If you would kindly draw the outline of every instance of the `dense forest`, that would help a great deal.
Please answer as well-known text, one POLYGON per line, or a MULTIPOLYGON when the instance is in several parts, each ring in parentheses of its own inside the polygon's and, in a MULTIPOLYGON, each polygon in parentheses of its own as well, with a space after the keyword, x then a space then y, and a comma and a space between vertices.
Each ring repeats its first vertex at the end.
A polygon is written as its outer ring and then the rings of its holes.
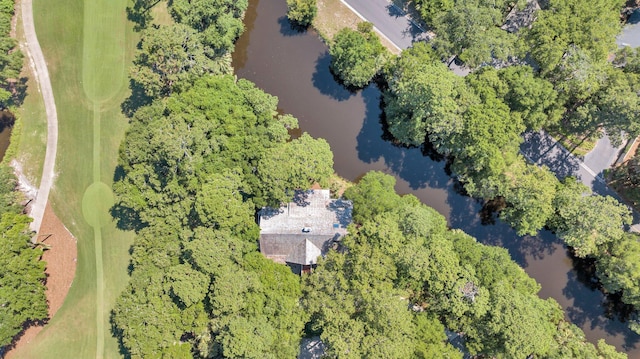
POLYGON ((577 257, 595 259, 599 279, 606 292, 621 294, 623 302, 636 308, 629 321, 631 329, 640 332, 638 319, 640 274, 636 264, 640 249, 637 236, 623 231, 631 221, 630 210, 612 198, 590 194, 587 188, 568 178, 559 181, 548 169, 528 163, 519 153, 523 131, 560 128, 566 132, 587 137, 597 136, 604 130, 615 143, 638 135, 640 126, 640 73, 637 66, 639 51, 626 48, 616 51, 615 37, 620 29, 621 1, 600 1, 590 3, 568 0, 552 0, 536 13, 537 19, 529 26, 511 32, 500 28, 512 7, 498 2, 456 1, 435 10, 432 2, 420 8, 426 21, 431 21, 437 34, 436 41, 428 45, 416 45, 387 66, 384 71, 387 88, 384 98, 389 131, 401 143, 411 145, 433 144, 437 151, 451 159, 453 172, 470 195, 487 201, 496 200, 505 202, 499 216, 523 234, 534 234, 543 227, 551 228, 570 246, 577 257), (470 6, 476 11, 492 13, 493 22, 482 22, 480 28, 455 28, 459 26, 472 26, 473 22, 457 22, 453 19, 470 6), (453 75, 441 60, 455 54, 475 71, 463 78, 453 75), (472 34, 479 38, 447 37, 452 33, 472 34), (500 36, 505 36, 505 43, 492 43, 500 36), (490 48, 484 57, 477 55, 490 48), (492 31, 501 35, 491 36, 492 31))
POLYGON ((22 198, 21 193, 16 191, 17 181, 11 168, 3 163, 0 167, 0 312, 0 354, 2 347, 10 345, 17 334, 23 330, 23 324, 27 322, 44 320, 48 317, 47 302, 45 296, 45 263, 40 260, 43 249, 39 246, 35 248, 31 242, 32 233, 29 228, 30 218, 23 213, 22 198))
MULTIPOLYGON (((136 230, 130 269, 131 280, 112 312, 113 331, 119 337, 124 352, 133 358, 209 358, 220 357, 275 358, 296 357, 301 337, 320 335, 330 357, 459 358, 463 354, 447 342, 447 332, 460 334, 470 354, 505 358, 530 356, 556 358, 625 358, 602 340, 595 346, 585 341, 583 331, 565 320, 557 302, 538 298, 539 285, 511 260, 505 249, 482 245, 459 230, 448 229, 444 218, 412 196, 396 195, 393 178, 378 172, 369 173, 344 194, 354 203, 354 222, 339 249, 328 254, 311 274, 297 277, 289 268, 266 259, 257 250, 258 229, 254 217, 257 209, 289 200, 293 190, 327 182, 333 171, 333 156, 326 141, 305 134, 292 139, 287 131, 298 126, 295 117, 277 114, 277 100, 248 81, 232 77, 229 56, 241 28, 246 2, 200 0, 167 4, 175 24, 149 27, 150 19, 134 15, 149 4, 137 3, 128 10, 132 18, 137 19, 143 37, 131 73, 132 96, 122 106, 130 115, 131 126, 121 146, 114 190, 117 200, 112 212, 121 227, 136 230)), ((433 47, 421 44, 384 64, 376 60, 374 72, 361 66, 349 84, 358 87, 380 72, 387 80, 385 100, 390 129, 399 141, 418 146, 428 139, 444 154, 452 157, 455 172, 470 194, 483 198, 503 197, 508 204, 501 215, 522 233, 533 233, 546 224, 553 227, 582 256, 603 256, 599 264, 601 276, 611 279, 610 286, 633 296, 625 285, 634 272, 606 272, 619 267, 635 242, 621 228, 628 220, 626 207, 599 196, 584 196, 585 188, 572 179, 558 181, 549 171, 526 163, 517 153, 521 131, 559 121, 565 114, 556 100, 561 97, 554 85, 525 64, 500 70, 485 68, 464 79, 452 76, 433 47), (605 218, 594 206, 607 209, 605 218)), ((362 44, 373 54, 381 54, 370 28, 363 26, 356 32, 341 32, 343 50, 332 49, 334 73, 349 75, 349 69, 362 63, 348 44, 362 44)))
POLYGON ((22 52, 18 49, 16 40, 10 36, 12 20, 14 13, 14 0, 0 0, 0 110, 13 106, 19 105, 24 97, 26 88, 25 79, 20 77, 20 73, 23 65, 23 57, 22 52))
POLYGON ((640 334, 640 287, 640 273, 636 264, 640 254, 640 243, 637 236, 623 230, 632 222, 630 209, 613 198, 591 194, 589 189, 570 178, 559 179, 548 169, 528 162, 519 152, 524 132, 544 129, 566 133, 591 141, 605 132, 615 144, 640 135, 640 50, 627 48, 616 50, 615 37, 621 29, 620 16, 623 2, 606 0, 586 3, 572 0, 550 0, 535 12, 535 2, 514 3, 501 1, 453 0, 449 1, 416 1, 415 5, 426 23, 431 26, 436 35, 430 43, 418 43, 381 67, 357 56, 373 47, 362 42, 349 41, 349 61, 343 60, 345 43, 341 33, 331 43, 333 62, 347 65, 335 67, 337 75, 347 83, 351 77, 366 73, 368 78, 358 85, 366 84, 376 76, 384 91, 384 109, 388 131, 399 144, 410 146, 428 145, 449 159, 453 174, 463 185, 469 195, 497 205, 499 216, 522 234, 534 235, 542 228, 550 228, 569 246, 577 257, 595 260, 599 279, 605 292, 621 296, 623 302, 635 308, 628 321, 630 328, 640 334), (455 75, 446 64, 454 55, 473 71, 465 78, 455 75), (514 17, 519 19, 521 26, 507 26, 514 17))
MULTIPOLYGON (((593 139, 605 133, 616 143, 640 135, 640 51, 627 48, 616 50, 615 36, 619 33, 622 2, 605 0, 589 3, 570 0, 551 0, 527 19, 533 3, 490 2, 471 0, 451 1, 416 1, 415 5, 426 23, 431 25, 436 35, 430 43, 419 43, 382 67, 368 64, 357 57, 372 47, 361 42, 350 42, 350 63, 335 55, 333 62, 349 64, 336 73, 344 80, 364 72, 361 67, 369 68, 367 83, 377 75, 384 91, 384 108, 388 130, 398 143, 410 146, 429 145, 450 160, 452 173, 462 184, 469 195, 498 205, 500 218, 513 226, 519 234, 535 235, 542 228, 550 228, 571 248, 577 257, 596 261, 598 279, 606 293, 621 295, 622 301, 636 309, 628 321, 631 329, 640 333, 640 299, 639 292, 640 275, 636 263, 640 257, 640 243, 637 236, 623 231, 632 222, 629 209, 612 198, 591 194, 589 189, 570 178, 558 180, 548 169, 528 162, 519 152, 525 131, 545 129, 572 134, 580 138, 593 139), (454 55, 473 71, 466 77, 456 76, 445 64, 454 55), (514 14, 523 16, 521 26, 505 26, 514 14)), ((340 49, 345 41, 337 35, 330 47, 340 49)))
MULTIPOLYGON (((16 335, 22 331, 25 323, 44 320, 48 317, 47 302, 45 296, 45 263, 40 260, 42 250, 41 246, 34 247, 31 241, 33 234, 29 228, 30 218, 23 213, 23 198, 21 193, 17 191, 17 181, 12 168, 7 165, 6 159, 0 166, 0 356, 4 347, 12 344, 16 335)), ((24 96, 25 85, 20 76, 23 63, 23 56, 18 47, 16 40, 10 37, 11 23, 14 12, 14 0, 1 0, 0 5, 0 109, 10 109, 20 104, 24 96)), ((14 124, 1 123, 1 127, 14 124)))

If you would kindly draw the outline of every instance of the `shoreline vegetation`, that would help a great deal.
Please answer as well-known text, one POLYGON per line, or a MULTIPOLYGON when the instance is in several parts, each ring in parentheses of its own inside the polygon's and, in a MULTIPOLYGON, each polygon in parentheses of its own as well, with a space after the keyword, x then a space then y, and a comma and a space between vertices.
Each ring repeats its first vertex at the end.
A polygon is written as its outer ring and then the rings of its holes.
MULTIPOLYGON (((254 217, 255 209, 288 201, 293 190, 317 183, 326 187, 332 174, 332 154, 325 141, 305 135, 291 141, 287 131, 297 127, 295 117, 276 114, 277 100, 246 80, 232 78, 225 60, 241 30, 234 28, 247 3, 220 3, 202 8, 175 0, 168 10, 177 23, 169 27, 145 28, 131 74, 133 95, 145 96, 139 107, 129 107, 131 126, 120 149, 119 175, 113 186, 117 198, 112 212, 121 227, 135 230, 129 286, 118 299, 111 321, 125 353, 135 356, 280 358, 296 356, 301 336, 320 335, 330 355, 373 357, 428 357, 445 352, 456 358, 463 355, 447 343, 444 328, 463 333, 470 353, 523 358, 535 354, 553 358, 578 357, 625 358, 602 340, 595 346, 585 341, 581 329, 565 321, 557 302, 538 298, 539 285, 511 260, 505 249, 482 245, 461 231, 446 229, 446 219, 411 195, 397 196, 392 177, 373 171, 344 193, 354 204, 354 221, 344 242, 319 263, 316 271, 301 280, 286 267, 272 263, 257 252, 258 229, 254 217), (216 63, 222 66, 183 65, 182 57, 199 59, 196 64, 216 63), (163 57, 169 48, 173 56, 163 57)), ((407 56, 432 56, 421 46, 407 56)))
MULTIPOLYGON (((319 35, 329 47, 336 34, 342 29, 347 28, 356 31, 359 23, 366 22, 350 10, 339 0, 317 0, 318 13, 312 23, 313 28, 317 31, 319 35)), ((384 47, 392 54, 399 55, 400 51, 392 44, 388 40, 381 36, 376 32, 374 32, 384 47)))
POLYGON ((23 124, 19 110, 26 94, 26 78, 22 76, 23 72, 24 58, 17 41, 15 27, 17 23, 14 0, 1 0, 0 5, 0 69, 0 109, 11 112, 10 120, 14 123, 3 123, 2 126, 12 126, 11 142, 0 165, 0 240, 0 355, 14 344, 16 336, 31 324, 48 320, 48 306, 45 294, 45 262, 41 260, 45 247, 31 244, 32 233, 29 228, 29 224, 32 220, 23 211, 26 200, 24 194, 18 190, 18 181, 13 169, 9 164, 17 155, 23 133, 23 124))
MULTIPOLYGON (((69 321, 73 311, 93 313, 88 328, 73 328, 78 337, 95 339, 83 353, 102 357, 106 353, 137 357, 199 358, 210 357, 281 358, 297 356, 301 337, 319 335, 331 356, 407 358, 446 354, 459 359, 463 354, 448 343, 444 328, 462 334, 469 354, 503 357, 591 357, 621 359, 627 356, 601 340, 595 346, 585 340, 583 331, 566 320, 556 300, 538 298, 540 286, 521 269, 503 248, 483 245, 461 231, 447 228, 446 219, 411 195, 399 196, 394 190, 394 178, 379 172, 370 172, 354 185, 333 173, 333 155, 326 141, 304 134, 292 140, 288 132, 298 127, 294 116, 277 114, 277 99, 246 80, 235 78, 229 57, 243 28, 242 19, 248 1, 172 0, 169 7, 154 0, 137 0, 127 8, 128 18, 136 23, 138 46, 128 72, 131 92, 121 105, 129 124, 119 115, 83 108, 100 127, 101 114, 116 122, 109 138, 107 172, 116 167, 112 185, 114 204, 110 210, 118 228, 100 229, 111 221, 102 208, 84 207, 86 201, 73 197, 65 218, 77 228, 81 237, 96 241, 81 249, 102 263, 105 249, 105 267, 116 263, 118 273, 102 275, 103 265, 90 264, 71 298, 90 292, 90 304, 63 310, 66 314, 31 353, 63 354, 72 347, 49 349, 69 338, 60 321, 69 321), (288 201, 294 189, 321 186, 354 202, 354 221, 343 243, 318 263, 317 270, 301 278, 259 254, 256 244, 259 234, 254 211, 288 201), (91 227, 73 222, 84 214, 91 227), (119 343, 111 342, 106 320, 119 343), (123 241, 102 245, 102 230, 106 239, 123 241), (112 298, 102 298, 107 284, 112 298), (114 154, 121 138, 117 163, 114 154), (130 259, 127 274, 122 263, 130 259)), ((583 195, 585 188, 572 180, 554 181, 545 170, 524 164, 514 151, 520 131, 560 121, 557 106, 542 99, 582 100, 570 113, 584 120, 603 115, 587 105, 589 101, 611 107, 614 100, 603 86, 589 94, 574 77, 562 91, 524 66, 480 70, 465 79, 451 77, 440 61, 444 54, 458 51, 470 63, 480 63, 487 49, 472 47, 486 38, 468 39, 465 46, 443 37, 434 49, 419 45, 374 70, 389 81, 384 95, 390 131, 403 144, 418 146, 428 139, 440 153, 453 157, 453 171, 469 193, 482 199, 503 198, 507 204, 500 216, 522 233, 536 233, 543 225, 550 225, 581 258, 598 258, 597 269, 606 291, 622 293, 623 301, 636 303, 638 287, 625 281, 639 276, 629 265, 640 249, 621 229, 628 216, 621 207, 605 198, 583 195), (609 218, 588 209, 605 207, 609 218)), ((345 13, 338 0, 322 1, 318 29, 329 45, 346 24, 370 41, 370 30, 345 13)), ((572 48, 566 61, 537 51, 536 55, 548 74, 569 76, 562 70, 602 52, 599 46, 572 48)), ((1 223, 21 240, 28 221, 15 214, 15 198, 7 195, 1 223)), ((81 173, 55 195, 59 203, 63 192, 101 180, 98 156, 94 167, 81 173)), ((603 70, 620 95, 634 86, 618 70, 603 70)), ((442 2, 443 8, 423 8, 424 15, 437 20, 457 15, 442 2)), ((110 178, 89 192, 101 203, 111 199, 110 178)), ((495 22, 496 9, 487 7, 470 18, 495 22)), ((339 64, 345 74, 363 64, 357 56, 339 64)), ((505 42, 489 44, 496 51, 514 39, 491 32, 505 42)), ((31 280, 41 284, 40 261, 33 267, 31 280)), ((95 142, 82 147, 86 153, 103 153, 95 142)), ((36 318, 42 306, 32 306, 20 311, 36 318)), ((34 256, 20 241, 13 252, 34 256)), ((14 293, 1 281, 0 296, 14 293)), ((97 48, 87 64, 98 65, 97 48)), ((446 32, 454 21, 440 21, 446 32)), ((103 88, 96 79, 90 90, 103 88)), ((544 43, 554 55, 559 49, 544 43)), ((33 303, 30 294, 21 303, 33 303)))

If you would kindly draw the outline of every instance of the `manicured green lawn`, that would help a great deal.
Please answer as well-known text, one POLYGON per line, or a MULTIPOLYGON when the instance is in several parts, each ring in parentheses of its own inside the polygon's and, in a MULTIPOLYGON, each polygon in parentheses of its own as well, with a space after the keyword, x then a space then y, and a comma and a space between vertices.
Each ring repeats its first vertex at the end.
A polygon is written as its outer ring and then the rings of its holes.
MULTIPOLYGON (((14 111, 17 117, 17 123, 13 130, 11 141, 11 151, 16 151, 2 159, 8 163, 15 157, 22 165, 22 171, 31 184, 36 188, 39 186, 45 154, 47 137, 47 127, 45 110, 43 101, 29 64, 29 58, 25 56, 21 77, 27 79, 27 93, 21 106, 14 111)), ((20 16, 16 25, 16 37, 20 42, 24 43, 24 37, 23 26, 20 16)))
POLYGON ((34 0, 34 14, 38 36, 49 67, 59 117, 59 138, 56 168, 57 179, 50 198, 57 214, 78 240, 78 255, 76 276, 63 306, 50 323, 31 344, 15 354, 20 358, 121 358, 117 342, 110 332, 109 314, 116 298, 128 281, 127 270, 132 234, 118 230, 108 214, 108 209, 112 202, 111 186, 120 142, 127 127, 127 121, 121 113, 120 106, 128 91, 127 71, 137 39, 125 17, 126 0, 34 0))

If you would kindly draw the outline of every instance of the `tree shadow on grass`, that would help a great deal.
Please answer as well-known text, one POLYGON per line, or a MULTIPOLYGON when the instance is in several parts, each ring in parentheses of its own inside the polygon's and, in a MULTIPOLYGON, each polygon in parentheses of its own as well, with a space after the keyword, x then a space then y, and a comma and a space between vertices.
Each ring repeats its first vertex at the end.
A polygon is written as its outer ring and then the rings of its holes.
POLYGON ((121 105, 121 109, 124 114, 129 118, 131 118, 139 108, 143 107, 152 103, 153 99, 154 98, 147 96, 144 90, 144 87, 135 81, 130 79, 130 86, 131 92, 130 96, 125 99, 121 105))
MULTIPOLYGON (((131 230, 138 232, 149 225, 146 222, 142 221, 138 212, 131 208, 120 203, 117 202, 111 207, 110 212, 111 216, 116 220, 116 224, 119 229, 126 231, 131 230)), ((114 172, 114 178, 113 182, 115 183, 122 180, 126 174, 122 166, 117 166, 114 172)))
POLYGON ((123 339, 124 335, 124 331, 116 326, 115 321, 115 314, 114 310, 111 310, 109 318, 111 332, 113 336, 117 339, 118 343, 118 349, 120 354, 126 359, 131 359, 131 355, 129 351, 124 344, 123 339))

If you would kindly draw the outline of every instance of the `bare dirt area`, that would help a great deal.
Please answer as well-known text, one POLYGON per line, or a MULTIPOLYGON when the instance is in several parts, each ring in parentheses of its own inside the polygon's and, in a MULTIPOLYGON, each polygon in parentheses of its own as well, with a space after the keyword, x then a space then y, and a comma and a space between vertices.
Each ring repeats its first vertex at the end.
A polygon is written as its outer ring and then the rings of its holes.
MULTIPOLYGON (((49 306, 49 318, 52 318, 61 306, 66 296, 73 281, 76 269, 77 251, 76 244, 76 240, 54 213, 49 203, 47 203, 39 235, 37 241, 45 244, 49 249, 44 251, 42 258, 47 264, 45 272, 47 276, 46 283, 47 290, 46 295, 49 306)), ((45 327, 42 325, 34 325, 27 328, 16 342, 14 347, 6 353, 5 358, 12 358, 14 353, 22 347, 28 344, 45 327)))

